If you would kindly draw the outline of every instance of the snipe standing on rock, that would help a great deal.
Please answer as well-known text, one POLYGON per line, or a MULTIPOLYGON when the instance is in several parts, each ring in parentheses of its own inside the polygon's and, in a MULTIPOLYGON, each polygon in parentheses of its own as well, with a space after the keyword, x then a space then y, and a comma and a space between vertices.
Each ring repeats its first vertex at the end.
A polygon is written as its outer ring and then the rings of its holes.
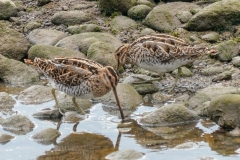
POLYGON ((206 53, 215 55, 217 51, 213 49, 209 49, 205 47, 192 46, 183 40, 179 38, 170 35, 164 34, 157 34, 155 35, 144 36, 139 38, 130 44, 125 44, 118 48, 115 53, 115 57, 118 63, 118 68, 124 64, 128 63, 139 66, 141 68, 155 72, 160 74, 160 81, 164 73, 173 71, 178 68, 178 73, 175 79, 175 81, 169 92, 173 90, 177 83, 181 71, 180 67, 185 65, 190 64, 197 58, 202 55, 206 54, 206 53))
POLYGON ((124 116, 116 90, 116 87, 119 81, 119 76, 117 72, 113 67, 109 66, 104 67, 100 64, 91 60, 82 58, 56 58, 53 60, 48 60, 39 58, 35 58, 33 62, 28 59, 24 59, 25 63, 33 66, 39 70, 46 76, 50 83, 53 88, 52 91, 53 96, 56 102, 57 107, 61 113, 60 107, 59 109, 58 101, 55 94, 55 89, 61 91, 62 91, 71 96, 73 96, 72 100, 76 108, 83 114, 86 114, 83 110, 76 102, 75 97, 83 98, 89 99, 102 96, 109 92, 112 88, 120 111, 121 117, 124 120, 124 116))

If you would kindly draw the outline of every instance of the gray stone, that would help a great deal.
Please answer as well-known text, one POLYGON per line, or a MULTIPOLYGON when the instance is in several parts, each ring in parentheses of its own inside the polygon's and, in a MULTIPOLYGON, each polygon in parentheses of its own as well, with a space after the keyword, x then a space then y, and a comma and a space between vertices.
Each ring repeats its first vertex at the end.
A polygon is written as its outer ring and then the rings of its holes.
MULTIPOLYGON (((119 83, 117 86, 117 92, 120 102, 121 105, 123 109, 124 113, 125 116, 130 115, 135 108, 143 102, 142 96, 138 94, 136 90, 131 86, 127 84, 125 84, 119 83), (127 111, 130 111, 130 113, 128 112, 127 114, 127 111), (129 96, 130 95, 132 96, 129 96)), ((104 104, 110 106, 108 107, 113 106, 114 108, 118 108, 117 105, 115 97, 112 90, 109 93, 101 97, 93 99, 101 102, 104 104)), ((116 114, 120 115, 119 111, 117 110, 112 114, 116 114)), ((112 109, 110 112, 113 111, 112 109)))
POLYGON ((143 29, 140 33, 140 36, 151 35, 157 34, 156 33, 153 29, 147 28, 143 29))
POLYGON ((135 5, 135 4, 137 0, 126 0, 122 1, 114 0, 99 0, 99 7, 101 11, 102 12, 107 15, 111 15, 115 12, 120 12, 124 15, 126 15, 128 10, 135 5))
POLYGON ((22 58, 26 56, 27 52, 30 47, 30 43, 28 41, 24 36, 24 35, 12 29, 7 27, 4 23, 0 22, 0 54, 5 56, 6 57, 17 60, 21 60, 22 58))
POLYGON ((214 46, 212 47, 215 48, 218 50, 218 55, 217 55, 219 60, 225 62, 225 61, 229 61, 234 57, 238 55, 240 50, 239 45, 238 43, 232 40, 228 40, 230 41, 225 41, 221 43, 214 46))
POLYGON ((236 56, 238 57, 233 57, 232 60, 233 65, 236 67, 240 67, 240 56, 236 56))
POLYGON ((219 74, 212 78, 212 81, 215 82, 221 81, 224 80, 228 80, 232 78, 232 74, 234 74, 230 71, 224 71, 224 72, 219 74))
POLYGON ((72 34, 77 34, 87 32, 100 32, 101 30, 99 25, 93 24, 82 24, 84 25, 79 25, 69 26, 67 29, 68 32, 72 34))
POLYGON ((185 142, 187 143, 183 143, 179 145, 178 145, 175 147, 173 148, 178 149, 190 149, 193 148, 191 149, 196 148, 199 146, 195 143, 193 142, 185 142))
POLYGON ((23 32, 28 33, 28 32, 38 28, 41 26, 41 23, 35 21, 31 21, 29 22, 24 26, 23 31, 23 32))
POLYGON ((165 125, 169 125, 181 123, 185 123, 195 121, 199 119, 199 117, 192 111, 187 108, 182 104, 171 104, 169 105, 163 106, 155 111, 151 112, 152 113, 147 114, 141 118, 139 122, 141 123, 145 126, 152 126, 165 125))
POLYGON ((85 32, 87 33, 83 33, 70 36, 63 39, 58 42, 55 46, 59 47, 66 48, 76 51, 80 51, 87 54, 87 52, 89 48, 94 42, 98 41, 102 42, 107 43, 112 46, 116 49, 122 45, 121 41, 112 35, 107 33, 93 32, 85 32))
POLYGON ((141 159, 144 155, 144 154, 135 150, 131 149, 123 149, 125 150, 121 150, 113 152, 106 156, 105 158, 109 160, 137 160, 141 159))
POLYGON ((240 126, 240 95, 236 94, 223 94, 225 95, 215 96, 215 97, 211 102, 208 109, 209 114, 211 119, 221 127, 227 129, 233 129, 240 126))
POLYGON ((34 123, 25 116, 23 115, 21 115, 17 114, 19 115, 14 115, 7 118, 5 120, 2 125, 4 130, 9 131, 16 134, 25 134, 33 130, 34 126, 35 126, 34 123))
POLYGON ((51 144, 55 142, 56 140, 61 134, 57 129, 49 128, 47 128, 38 132, 33 135, 32 134, 32 139, 33 139, 39 143, 46 144, 44 145, 48 144, 51 144))
POLYGON ((56 44, 58 41, 68 36, 67 35, 67 34, 63 32, 55 30, 40 29, 36 29, 32 31, 28 34, 27 38, 29 39, 30 43, 35 44, 41 44, 52 45, 52 46, 56 44))
POLYGON ((111 32, 115 34, 119 33, 121 31, 132 29, 136 29, 137 27, 137 23, 133 20, 125 16, 116 16, 115 19, 114 17, 110 23, 111 32))
POLYGON ((172 3, 168 3, 159 5, 153 8, 153 9, 147 16, 144 21, 144 24, 151 28, 161 32, 163 31, 167 32, 171 32, 172 31, 176 28, 181 27, 182 23, 180 22, 176 16, 177 14, 178 13, 182 11, 189 11, 192 9, 198 8, 200 7, 192 3, 180 2, 174 2, 172 3))
POLYGON ((116 68, 117 68, 117 62, 114 56, 115 50, 116 50, 111 44, 103 42, 98 41, 94 43, 89 47, 89 48, 87 52, 87 58, 95 61, 103 65, 104 66, 112 66, 116 68))
POLYGON ((181 23, 187 23, 192 17, 193 15, 189 12, 191 11, 182 11, 178 13, 176 14, 178 15, 176 15, 178 19, 179 19, 181 23))
POLYGON ((212 66, 202 69, 201 74, 207 76, 211 75, 215 75, 223 72, 224 71, 222 67, 218 66, 214 67, 215 66, 212 66))
POLYGON ((33 117, 41 119, 47 119, 45 118, 49 119, 52 119, 61 118, 62 116, 60 112, 59 113, 59 109, 55 109, 45 108, 47 109, 43 109, 39 111, 38 111, 32 115, 33 117))
POLYGON ((150 7, 153 7, 155 4, 156 6, 156 4, 147 0, 138 0, 137 3, 139 5, 146 5, 150 7))
POLYGON ((1 112, 5 112, 12 111, 12 109, 14 106, 16 102, 14 101, 12 97, 10 97, 8 93, 4 92, 0 92, 0 110, 1 112))
POLYGON ((186 27, 187 29, 191 30, 200 31, 214 29, 223 30, 232 25, 240 22, 238 18, 240 15, 240 1, 238 0, 221 0, 223 1, 216 2, 207 6, 194 15, 188 23, 186 27))
POLYGON ((42 6, 52 1, 50 0, 37 0, 37 4, 38 6, 42 6))
POLYGON ((79 122, 79 121, 84 119, 83 115, 81 115, 76 112, 70 111, 71 112, 66 112, 62 118, 62 121, 65 122, 70 123, 74 123, 79 122))
POLYGON ((216 32, 211 32, 206 34, 202 36, 201 35, 201 39, 202 39, 208 42, 213 43, 217 42, 219 39, 219 34, 216 32))
POLYGON ((39 76, 38 72, 34 69, 29 67, 23 63, 12 59, 9 59, 1 55, 0 56, 0 78, 6 83, 14 85, 21 85, 34 82, 39 81, 39 76))
POLYGON ((51 94, 51 87, 39 85, 34 85, 24 90, 19 94, 17 98, 20 103, 25 104, 39 104, 53 100, 53 96, 51 94))
POLYGON ((43 44, 36 44, 29 49, 28 54, 28 59, 34 60, 35 57, 43 58, 48 59, 54 59, 56 57, 74 57, 83 58, 87 57, 82 53, 80 52, 72 51, 72 50, 59 47, 52 46, 43 44))
MULTIPOLYGON (((186 67, 180 67, 181 69, 180 76, 183 77, 189 77, 193 76, 193 73, 190 71, 192 70, 190 70, 186 67)), ((173 71, 172 74, 175 78, 178 72, 178 69, 177 69, 173 71)))
POLYGON ((83 23, 91 20, 91 15, 82 11, 74 10, 76 11, 61 11, 54 14, 51 20, 52 23, 58 25, 63 24, 67 26, 70 25, 81 24, 83 23))
POLYGON ((7 134, 0 134, 0 143, 2 144, 9 143, 7 142, 11 141, 12 138, 13 140, 14 136, 7 134))
POLYGON ((138 5, 136 6, 135 6, 129 9, 128 12, 128 16, 133 19, 137 20, 141 20, 144 19, 151 10, 151 7, 150 7, 146 5, 138 5))
POLYGON ((134 84, 133 86, 136 91, 140 94, 142 95, 155 93, 156 91, 157 93, 158 89, 154 84, 134 84))
POLYGON ((13 17, 17 15, 17 8, 15 4, 10 0, 0 0, 0 20, 5 20, 9 18, 9 17, 13 17))

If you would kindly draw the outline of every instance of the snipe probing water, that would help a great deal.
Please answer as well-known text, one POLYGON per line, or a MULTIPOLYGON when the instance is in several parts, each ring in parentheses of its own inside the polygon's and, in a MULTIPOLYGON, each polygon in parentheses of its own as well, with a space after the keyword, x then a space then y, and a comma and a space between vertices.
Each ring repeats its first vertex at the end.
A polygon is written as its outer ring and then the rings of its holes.
POLYGON ((72 100, 76 108, 83 114, 86 114, 83 110, 76 102, 75 97, 77 97, 85 99, 89 99, 102 96, 109 92, 112 88, 120 111, 122 120, 124 116, 116 90, 116 87, 119 81, 119 76, 117 71, 113 67, 109 66, 104 67, 100 64, 91 60, 82 58, 56 58, 53 60, 48 60, 39 58, 35 58, 33 62, 28 59, 24 59, 25 63, 33 66, 39 70, 46 76, 50 83, 53 88, 52 93, 59 111, 61 112, 60 107, 59 109, 58 101, 55 94, 55 89, 64 92, 69 95, 73 97, 72 100))
POLYGON ((181 71, 180 67, 185 65, 190 64, 198 57, 206 53, 211 54, 217 54, 215 49, 211 49, 211 50, 205 47, 196 46, 192 46, 183 40, 179 38, 165 34, 158 34, 154 35, 144 36, 139 38, 130 44, 125 44, 118 48, 115 53, 115 57, 118 63, 118 68, 124 64, 131 64, 139 66, 141 68, 155 72, 159 74, 161 79, 164 73, 173 71, 178 68, 178 73, 176 77, 173 85, 169 91, 172 91, 175 87, 177 83, 181 71))

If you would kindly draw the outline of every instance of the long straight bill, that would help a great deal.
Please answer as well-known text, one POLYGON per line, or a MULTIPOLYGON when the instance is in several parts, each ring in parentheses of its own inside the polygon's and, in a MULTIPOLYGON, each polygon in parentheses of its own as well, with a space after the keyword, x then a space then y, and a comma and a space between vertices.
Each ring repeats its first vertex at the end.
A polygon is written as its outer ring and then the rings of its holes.
POLYGON ((124 116, 121 105, 120 106, 120 102, 117 94, 116 87, 113 87, 113 91, 118 105, 121 116, 122 120, 124 120, 124 116))

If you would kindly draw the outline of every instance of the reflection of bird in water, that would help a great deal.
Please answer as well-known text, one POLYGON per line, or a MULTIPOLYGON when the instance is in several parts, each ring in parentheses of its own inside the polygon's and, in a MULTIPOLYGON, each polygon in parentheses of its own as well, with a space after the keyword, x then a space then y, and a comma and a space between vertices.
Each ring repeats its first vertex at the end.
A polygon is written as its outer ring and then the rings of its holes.
POLYGON ((58 101, 55 94, 55 89, 62 91, 71 96, 73 96, 72 100, 76 108, 83 114, 86 114, 83 110, 76 102, 75 96, 76 97, 89 99, 102 96, 109 92, 112 88, 114 93, 119 109, 122 119, 124 119, 123 111, 122 110, 116 90, 116 87, 119 81, 119 76, 117 72, 113 67, 109 66, 104 67, 100 64, 96 62, 87 59, 81 58, 56 58, 53 60, 48 60, 39 58, 35 58, 33 62, 29 59, 25 59, 26 64, 32 65, 42 72, 48 79, 52 87, 53 87, 52 92, 54 98, 56 102, 57 107, 61 113, 60 107, 59 109, 58 101))
POLYGON ((181 39, 176 37, 165 34, 157 34, 153 35, 141 37, 130 44, 123 45, 116 50, 115 57, 118 63, 118 69, 122 65, 128 63, 139 66, 144 69, 152 71, 160 74, 160 78, 161 80, 164 73, 173 71, 178 68, 178 73, 176 77, 173 85, 169 91, 173 90, 177 83, 178 79, 180 75, 181 69, 180 67, 185 65, 190 64, 197 58, 202 55, 206 53, 212 54, 216 54, 216 50, 212 49, 210 50, 205 47, 195 46, 191 46, 181 39))

